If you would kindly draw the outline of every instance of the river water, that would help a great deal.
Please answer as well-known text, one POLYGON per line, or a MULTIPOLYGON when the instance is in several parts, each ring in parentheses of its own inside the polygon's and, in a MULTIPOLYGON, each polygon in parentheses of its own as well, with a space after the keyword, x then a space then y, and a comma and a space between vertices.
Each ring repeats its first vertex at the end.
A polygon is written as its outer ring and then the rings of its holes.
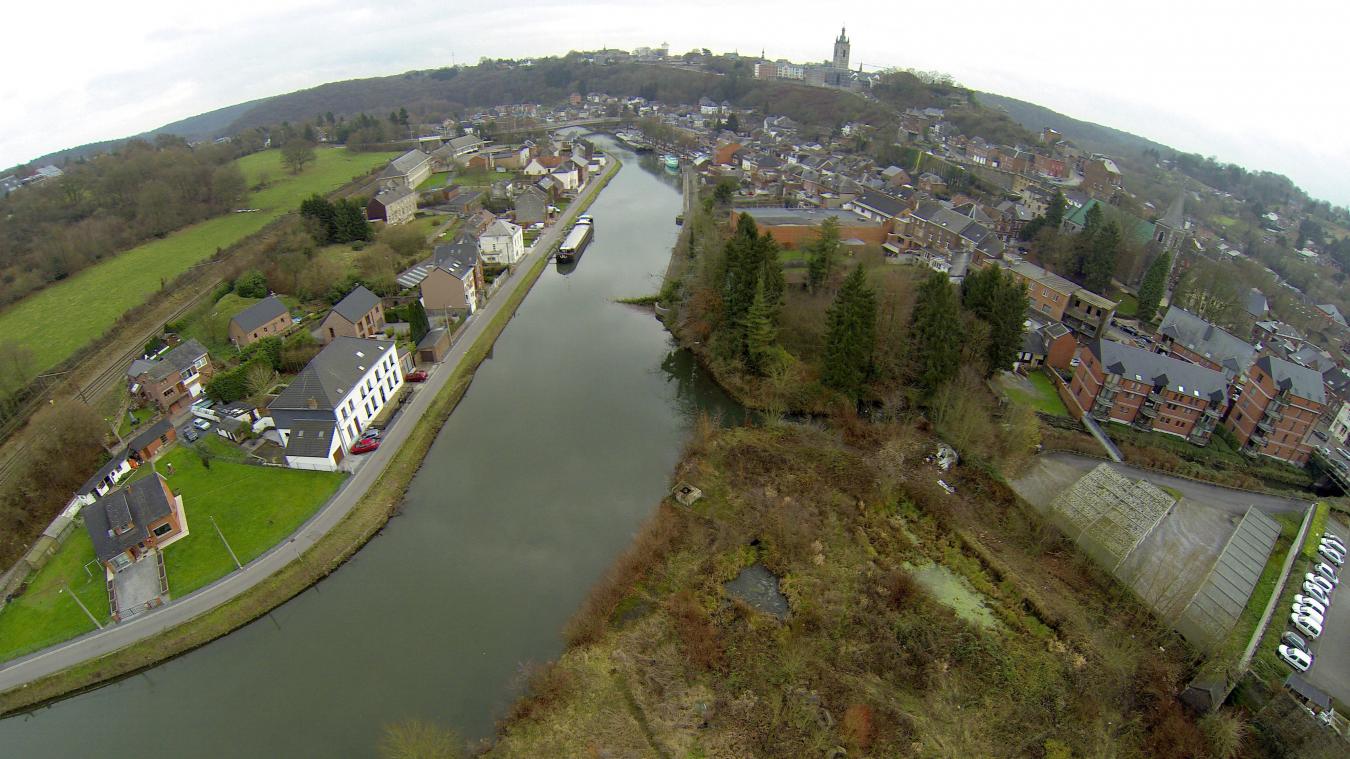
POLYGON ((675 216, 682 210, 678 178, 600 137, 600 144, 626 163, 592 207, 597 236, 571 271, 547 270, 525 300, 436 441, 409 491, 403 513, 337 573, 272 613, 214 643, 150 670, 35 712, 0 721, 0 757, 232 757, 373 755, 385 723, 418 717, 455 728, 468 738, 485 737, 519 691, 524 668, 556 657, 562 649, 560 629, 663 495, 682 446, 700 409, 738 419, 739 412, 684 352, 676 351, 650 310, 616 304, 613 299, 656 291, 676 235, 675 216))

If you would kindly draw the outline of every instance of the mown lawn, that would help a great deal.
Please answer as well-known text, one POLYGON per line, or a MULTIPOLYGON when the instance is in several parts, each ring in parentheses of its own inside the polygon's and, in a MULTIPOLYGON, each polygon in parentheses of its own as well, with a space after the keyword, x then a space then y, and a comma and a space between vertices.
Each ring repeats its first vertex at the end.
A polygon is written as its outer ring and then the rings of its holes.
POLYGON ((1116 312, 1117 314, 1123 317, 1130 318, 1137 316, 1138 310, 1138 301, 1136 296, 1126 293, 1121 293, 1116 312))
POLYGON ((171 595, 179 598, 235 570, 229 554, 211 522, 212 516, 242 564, 248 563, 292 533, 332 495, 343 478, 341 474, 250 465, 212 459, 208 468, 190 448, 178 446, 156 462, 156 469, 165 476, 174 492, 182 495, 191 534, 164 550, 171 595), (168 475, 168 464, 173 464, 173 473, 168 475))
POLYGON ((1030 373, 1027 377, 1034 389, 1034 393, 1027 392, 1010 384, 1005 386, 1007 394, 1016 402, 1030 406, 1034 409, 1045 413, 1057 416, 1069 416, 1068 411, 1058 394, 1050 379, 1041 372, 1037 371, 1030 373))
POLYGON ((429 190, 442 188, 449 184, 453 174, 450 172, 438 172, 432 174, 416 188, 419 191, 429 190))
POLYGON ((279 216, 298 207, 301 200, 316 192, 327 192, 389 160, 393 153, 350 153, 344 149, 333 148, 317 150, 317 160, 298 175, 292 175, 281 166, 279 150, 268 150, 238 160, 251 187, 265 174, 271 183, 242 201, 243 207, 260 209, 253 213, 233 213, 207 220, 125 252, 40 291, 0 313, 0 334, 32 351, 33 359, 25 369, 31 377, 61 362, 85 344, 101 335, 126 311, 138 305, 184 271, 261 228, 279 216))
POLYGON ((110 613, 102 566, 90 566, 92 576, 84 571, 84 564, 95 560, 91 541, 82 524, 77 524, 69 537, 48 563, 32 580, 25 594, 0 610, 0 661, 5 661, 94 630, 95 626, 70 596, 67 586, 75 593, 101 623, 108 624, 110 613))

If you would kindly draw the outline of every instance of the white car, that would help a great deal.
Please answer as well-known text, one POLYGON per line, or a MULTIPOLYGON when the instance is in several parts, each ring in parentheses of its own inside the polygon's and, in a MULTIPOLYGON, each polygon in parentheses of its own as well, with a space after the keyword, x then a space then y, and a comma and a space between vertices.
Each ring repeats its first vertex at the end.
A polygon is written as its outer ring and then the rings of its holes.
POLYGON ((1330 596, 1335 586, 1328 580, 1318 575, 1308 572, 1305 576, 1305 581, 1313 584, 1321 589, 1324 594, 1330 596))
POLYGON ((199 418, 193 422, 193 426, 200 430, 205 431, 210 429, 211 422, 205 419, 199 418))
POLYGON ((1324 624, 1324 617, 1322 612, 1309 605, 1296 603, 1292 605, 1292 613, 1298 616, 1310 618, 1316 621, 1320 624, 1324 624))
POLYGON ((1277 650, 1279 657, 1297 671, 1304 672, 1308 670, 1311 665, 1313 657, 1310 653, 1301 649, 1285 645, 1280 645, 1277 650))
POLYGON ((1306 606, 1313 608, 1317 613, 1325 615, 1326 611, 1326 607, 1320 601, 1309 596, 1305 596, 1297 593, 1294 598, 1294 604, 1306 606))
POLYGON ((1317 574, 1333 584, 1333 586, 1338 586, 1339 580, 1335 569, 1325 562, 1320 562, 1313 567, 1313 573, 1317 574))
POLYGON ((1318 553, 1320 557, 1337 567, 1343 566, 1345 562, 1345 553, 1336 550, 1328 545, 1323 544, 1319 546, 1318 553))
POLYGON ((1331 539, 1324 536, 1318 544, 1322 547, 1328 547, 1339 552, 1344 553, 1346 552, 1346 546, 1340 541, 1335 539, 1331 539))
POLYGON ((1325 605, 1330 603, 1329 597, 1321 586, 1305 581, 1302 586, 1303 593, 1325 605))
POLYGON ((1324 533, 1320 539, 1321 542, 1334 544, 1343 550, 1345 546, 1344 541, 1334 534, 1324 533))
POLYGON ((1290 620, 1292 625, 1300 634, 1309 639, 1315 639, 1319 637, 1322 631, 1322 627, 1321 623, 1306 617, 1295 614, 1291 614, 1290 620))

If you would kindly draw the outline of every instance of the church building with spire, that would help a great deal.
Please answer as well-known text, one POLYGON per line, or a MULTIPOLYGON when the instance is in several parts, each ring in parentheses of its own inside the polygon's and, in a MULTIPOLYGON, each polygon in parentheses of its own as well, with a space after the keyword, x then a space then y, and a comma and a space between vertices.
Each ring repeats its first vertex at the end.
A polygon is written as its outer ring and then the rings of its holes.
POLYGON ((850 43, 846 35, 846 29, 841 26, 841 33, 835 41, 832 62, 833 68, 845 70, 849 68, 850 48, 850 43))

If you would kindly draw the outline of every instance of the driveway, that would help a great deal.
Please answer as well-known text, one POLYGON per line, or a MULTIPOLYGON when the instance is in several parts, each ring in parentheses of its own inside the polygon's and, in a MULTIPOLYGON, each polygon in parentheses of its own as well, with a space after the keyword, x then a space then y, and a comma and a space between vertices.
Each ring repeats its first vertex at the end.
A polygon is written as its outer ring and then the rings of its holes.
MULTIPOLYGON (((1305 677, 1309 682, 1346 704, 1350 704, 1350 600, 1346 599, 1347 589, 1343 588, 1337 590, 1327 614, 1322 637, 1312 643, 1310 647, 1315 656, 1314 664, 1305 677)), ((1344 539, 1350 538, 1350 526, 1343 517, 1335 516, 1328 520, 1327 528, 1344 539)), ((1282 619, 1287 620, 1289 609, 1277 609, 1282 619)), ((1297 580, 1301 587, 1303 572, 1296 577, 1291 577, 1290 582, 1297 580)), ((1343 568, 1340 573, 1343 577, 1347 574, 1343 568)))
POLYGON ((162 554, 156 550, 127 568, 115 573, 113 583, 119 619, 124 622, 161 605, 168 601, 168 591, 160 584, 162 554))

